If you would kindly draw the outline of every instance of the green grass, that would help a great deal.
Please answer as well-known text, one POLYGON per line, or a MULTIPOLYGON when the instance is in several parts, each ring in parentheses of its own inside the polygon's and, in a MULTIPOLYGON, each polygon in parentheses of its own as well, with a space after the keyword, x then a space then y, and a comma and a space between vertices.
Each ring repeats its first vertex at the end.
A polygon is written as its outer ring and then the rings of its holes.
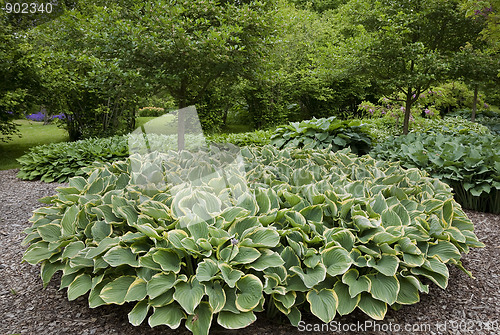
POLYGON ((20 125, 19 129, 21 133, 22 137, 14 136, 12 140, 6 143, 4 142, 0 142, 0 170, 14 169, 20 167, 20 164, 15 160, 24 154, 30 148, 39 145, 58 142, 68 141, 69 137, 66 131, 53 124, 45 125, 41 122, 36 122, 28 120, 16 120, 15 122, 20 125))

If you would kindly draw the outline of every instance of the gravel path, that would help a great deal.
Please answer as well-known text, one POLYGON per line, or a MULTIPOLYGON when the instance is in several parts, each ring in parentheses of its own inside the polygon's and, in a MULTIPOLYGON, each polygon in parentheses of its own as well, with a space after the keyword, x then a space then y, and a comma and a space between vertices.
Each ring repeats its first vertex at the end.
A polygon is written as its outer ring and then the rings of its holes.
MULTIPOLYGON (((65 290, 58 292, 58 278, 54 278, 46 289, 42 289, 42 282, 39 276, 40 267, 20 263, 24 249, 20 244, 25 235, 21 232, 28 227, 28 220, 33 209, 42 205, 36 199, 53 194, 58 184, 20 181, 15 177, 17 170, 0 171, 0 335, 19 334, 35 334, 39 335, 58 334, 100 335, 111 334, 188 334, 183 326, 174 331, 167 327, 150 328, 145 321, 139 328, 128 324, 127 315, 132 306, 104 306, 94 309, 88 307, 86 297, 81 297, 74 301, 68 301, 65 290)), ((421 296, 421 302, 415 305, 403 307, 400 311, 389 311, 384 321, 374 323, 364 315, 358 313, 334 320, 324 332, 314 331, 308 333, 352 334, 500 334, 500 215, 466 211, 476 226, 476 232, 481 241, 487 245, 485 249, 475 249, 463 258, 464 267, 472 271, 476 279, 472 279, 456 268, 450 268, 449 286, 445 291, 431 284, 430 294, 421 296)), ((301 334, 320 326, 320 321, 311 316, 306 315, 303 320, 308 324, 298 328, 261 317, 252 325, 243 330, 247 334, 301 334)), ((242 330, 226 330, 214 323, 210 333, 217 334, 238 334, 242 330)))

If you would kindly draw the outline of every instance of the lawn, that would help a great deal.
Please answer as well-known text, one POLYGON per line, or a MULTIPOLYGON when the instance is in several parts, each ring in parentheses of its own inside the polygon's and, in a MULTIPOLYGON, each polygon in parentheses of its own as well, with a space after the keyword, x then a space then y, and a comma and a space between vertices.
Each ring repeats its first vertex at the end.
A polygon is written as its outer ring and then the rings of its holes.
POLYGON ((15 122, 20 125, 19 129, 22 136, 21 137, 15 136, 10 142, 0 142, 0 156, 2 157, 0 161, 0 170, 14 169, 20 167, 20 164, 15 160, 26 152, 31 147, 44 144, 67 141, 69 138, 67 132, 53 124, 44 125, 42 122, 36 122, 28 120, 16 120, 15 122))

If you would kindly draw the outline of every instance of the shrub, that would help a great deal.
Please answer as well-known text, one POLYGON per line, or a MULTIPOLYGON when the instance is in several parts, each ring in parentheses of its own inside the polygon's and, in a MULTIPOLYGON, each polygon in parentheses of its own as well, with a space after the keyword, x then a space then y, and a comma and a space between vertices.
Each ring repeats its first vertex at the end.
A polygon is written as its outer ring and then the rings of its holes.
POLYGON ((312 148, 323 149, 329 147, 334 151, 349 147, 352 152, 359 154, 366 154, 370 150, 371 144, 371 139, 360 120, 351 120, 343 121, 339 120, 334 117, 314 119, 299 122, 294 122, 284 126, 278 127, 271 138, 271 144, 279 148, 312 148))
MULTIPOLYGON (((477 113, 476 118, 476 122, 488 128, 493 134, 500 135, 500 114, 490 110, 482 110, 477 113)), ((454 112, 449 115, 458 116, 467 119, 471 119, 472 111, 469 109, 464 109, 454 112)))
POLYGON ((404 167, 411 168, 416 167, 426 171, 433 177, 438 178, 453 187, 457 201, 467 208, 494 213, 500 213, 500 137, 493 135, 480 135, 472 133, 458 134, 423 133, 419 134, 411 134, 390 139, 380 144, 373 149, 371 155, 379 159, 401 162, 404 167))
POLYGON ((490 133, 488 128, 478 123, 472 122, 461 117, 446 117, 442 119, 417 119, 413 125, 411 132, 418 133, 432 133, 436 134, 440 133, 445 135, 464 134, 471 134, 486 135, 490 133))
MULTIPOLYGON (((40 179, 45 182, 66 182, 70 177, 84 175, 83 168, 91 166, 96 162, 111 162, 124 159, 129 156, 129 152, 144 153, 156 150, 177 150, 177 137, 173 135, 166 135, 148 134, 146 138, 141 135, 133 135, 117 136, 106 138, 93 138, 71 142, 56 143, 34 147, 17 160, 21 165, 18 178, 29 180, 40 179)), ((187 149, 199 147, 205 143, 203 137, 186 134, 187 149)))
POLYGON ((144 107, 140 109, 139 109, 137 113, 139 117, 159 117, 163 115, 167 112, 164 108, 156 107, 144 107))
POLYGON ((241 133, 233 133, 229 134, 225 133, 212 135, 207 138, 208 142, 221 143, 231 143, 240 147, 244 146, 253 145, 262 146, 270 143, 270 139, 272 132, 270 131, 259 130, 257 131, 241 133))
MULTIPOLYGON (((438 133, 452 135, 457 133, 464 134, 472 133, 482 135, 486 135, 490 133, 487 127, 480 124, 469 121, 460 117, 447 117, 443 119, 439 118, 431 119, 416 117, 410 124, 410 133, 438 133)), ((391 136, 396 136, 402 133, 401 127, 397 127, 396 119, 390 116, 384 116, 386 117, 363 119, 362 122, 366 125, 366 129, 374 143, 380 143, 387 142, 391 136)))
POLYGON ((405 170, 396 164, 329 150, 277 149, 271 146, 245 148, 240 152, 248 172, 231 164, 235 157, 230 151, 171 152, 132 156, 126 161, 107 164, 89 171, 87 176, 73 178, 53 196, 43 199, 49 206, 35 210, 24 243, 30 244, 22 259, 31 264, 41 263, 41 278, 46 286, 55 272, 62 271, 61 288, 67 288, 68 299, 73 300, 88 293, 89 307, 129 302, 135 304, 128 316, 131 324, 140 325, 147 317, 150 326, 165 325, 176 329, 184 319, 185 326, 195 334, 208 334, 212 320, 229 329, 246 327, 256 319, 254 312, 266 311, 270 318, 283 313, 296 327, 301 319, 301 311, 310 311, 325 323, 330 322, 337 314, 346 315, 358 308, 372 318, 382 320, 389 306, 394 308, 419 302, 419 292, 428 293, 427 279, 444 289, 448 283, 448 264, 454 264, 466 271, 460 263, 461 253, 482 245, 473 232, 473 225, 455 201, 448 186, 416 169, 405 170))

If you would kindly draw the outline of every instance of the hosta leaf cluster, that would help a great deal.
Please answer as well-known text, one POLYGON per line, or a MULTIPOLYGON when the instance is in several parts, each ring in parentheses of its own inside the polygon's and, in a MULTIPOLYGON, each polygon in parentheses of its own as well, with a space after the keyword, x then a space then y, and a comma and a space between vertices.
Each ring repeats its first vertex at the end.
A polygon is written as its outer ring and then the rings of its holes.
POLYGON ((448 282, 448 263, 460 266, 461 253, 482 245, 474 234, 472 223, 453 199, 449 186, 416 169, 404 170, 397 164, 330 150, 277 149, 271 145, 258 148, 248 147, 242 149, 240 158, 247 170, 234 168, 235 156, 226 150, 214 148, 210 151, 153 153, 133 156, 126 161, 109 164, 96 168, 86 177, 75 177, 55 195, 44 200, 49 206, 35 210, 24 242, 30 244, 23 259, 32 264, 41 263, 41 275, 45 286, 56 271, 62 271, 61 288, 67 288, 68 299, 72 300, 87 293, 90 307, 111 304, 135 303, 128 320, 135 326, 147 321, 150 326, 165 325, 175 329, 182 323, 195 334, 207 334, 213 321, 228 329, 243 328, 256 320, 255 312, 281 313, 297 326, 304 311, 310 311, 324 322, 330 322, 336 314, 345 315, 359 309, 374 319, 383 319, 388 307, 418 303, 420 293, 428 291, 427 279, 444 289, 448 282))
MULTIPOLYGON (((17 177, 27 180, 39 179, 45 182, 65 182, 71 177, 85 175, 84 168, 92 166, 96 162, 112 162, 125 159, 132 153, 143 153, 158 150, 162 151, 177 149, 177 137, 173 135, 159 135, 154 133, 145 135, 135 134, 105 138, 93 138, 72 142, 55 143, 33 147, 24 155, 17 160, 22 165, 17 177)), ((205 144, 203 137, 189 134, 186 137, 187 148, 196 148, 205 144)))
POLYGON ((292 122, 285 126, 278 127, 271 138, 271 143, 279 148, 307 148, 320 149, 331 148, 334 152, 349 147, 352 152, 362 155, 368 153, 372 144, 371 139, 360 120, 349 120, 343 121, 330 116, 329 118, 312 119, 299 122, 292 122))
POLYGON ((448 135, 428 133, 424 134, 411 134, 390 139, 374 148, 372 155, 379 159, 398 161, 404 166, 410 168, 416 167, 426 171, 433 177, 438 178, 453 187, 457 201, 467 208, 496 213, 500 213, 500 137, 494 135, 460 134, 448 135))
POLYGON ((230 143, 241 147, 244 146, 253 145, 262 146, 270 143, 271 131, 257 130, 257 131, 241 133, 237 133, 225 134, 227 133, 212 135, 208 137, 209 142, 220 143, 230 143))

